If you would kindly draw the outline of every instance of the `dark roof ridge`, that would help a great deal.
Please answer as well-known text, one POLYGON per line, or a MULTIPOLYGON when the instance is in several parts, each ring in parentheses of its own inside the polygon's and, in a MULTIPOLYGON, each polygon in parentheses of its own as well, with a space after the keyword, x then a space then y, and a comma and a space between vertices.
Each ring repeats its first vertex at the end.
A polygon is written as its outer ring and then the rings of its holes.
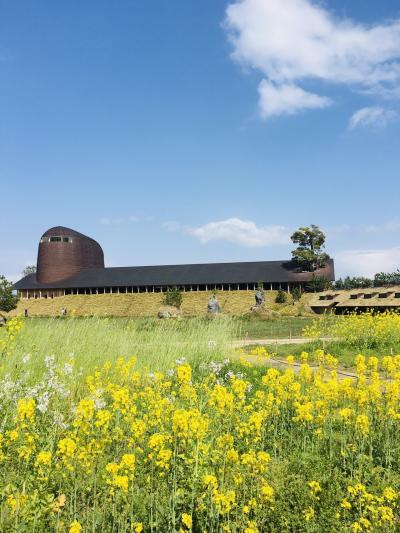
MULTIPOLYGON (((296 262, 291 259, 287 259, 285 260, 272 260, 250 261, 226 261, 216 262, 194 263, 157 264, 149 265, 120 266, 106 267, 104 268, 109 269, 121 269, 144 268, 152 268, 167 267, 172 268, 189 266, 194 267, 208 265, 212 266, 219 265, 243 265, 266 264, 264 263, 272 264, 272 263, 281 265, 286 264, 295 266, 296 262)), ((333 264, 333 259, 330 259, 326 262, 329 264, 333 264)), ((321 269, 317 269, 317 271, 326 268, 322 267, 321 269)), ((311 273, 309 271, 300 271, 304 272, 311 273)))

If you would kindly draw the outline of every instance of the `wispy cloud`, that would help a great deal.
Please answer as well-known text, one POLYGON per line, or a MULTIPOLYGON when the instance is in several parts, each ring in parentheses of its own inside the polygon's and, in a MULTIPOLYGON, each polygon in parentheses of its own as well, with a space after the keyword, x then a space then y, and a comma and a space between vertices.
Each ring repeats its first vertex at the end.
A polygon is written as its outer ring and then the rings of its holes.
POLYGON ((351 276, 361 276, 372 277, 375 273, 382 272, 391 272, 400 268, 400 247, 392 247, 394 248, 382 249, 358 250, 349 250, 340 252, 335 255, 335 266, 337 271, 340 276, 350 275, 351 276))
POLYGON ((253 221, 236 218, 230 218, 225 220, 210 222, 202 226, 187 230, 188 233, 198 238, 202 244, 206 244, 212 241, 224 241, 248 247, 262 247, 266 246, 287 244, 289 241, 289 231, 283 226, 265 226, 259 227, 253 221))
POLYGON ((283 84, 278 87, 274 84, 264 79, 260 84, 258 89, 259 93, 259 105, 261 117, 267 119, 275 115, 293 115, 305 109, 321 109, 330 106, 332 103, 331 99, 308 92, 297 86, 292 84, 283 84))
POLYGON ((398 118, 398 113, 393 110, 384 108, 379 106, 373 107, 365 107, 360 109, 354 113, 350 119, 349 124, 349 129, 352 130, 363 127, 369 127, 382 128, 386 127, 389 123, 398 118))
POLYGON ((306 81, 340 84, 370 95, 396 98, 400 97, 400 19, 368 26, 357 21, 337 16, 322 5, 312 0, 236 0, 229 5, 226 11, 225 27, 233 47, 232 58, 245 67, 259 71, 265 77, 259 86, 261 116, 266 119, 276 115, 297 113, 303 109, 322 108, 332 103, 325 95, 306 91, 302 86, 306 81))

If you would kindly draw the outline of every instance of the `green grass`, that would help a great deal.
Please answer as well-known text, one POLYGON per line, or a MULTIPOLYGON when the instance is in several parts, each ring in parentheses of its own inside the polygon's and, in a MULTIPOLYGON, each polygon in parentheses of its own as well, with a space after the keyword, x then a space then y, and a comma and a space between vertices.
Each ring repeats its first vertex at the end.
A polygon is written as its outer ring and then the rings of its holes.
POLYGON ((280 317, 271 320, 267 320, 256 317, 251 317, 249 318, 241 318, 237 320, 239 326, 238 331, 238 338, 261 339, 298 338, 302 336, 302 330, 314 320, 313 318, 297 317, 280 317))
POLYGON ((12 370, 15 359, 20 360, 24 354, 31 354, 31 362, 43 361, 45 356, 54 355, 59 362, 66 360, 73 354, 77 363, 85 371, 90 371, 107 360, 114 360, 120 356, 124 357, 137 356, 139 368, 148 368, 152 371, 164 371, 171 367, 176 359, 184 358, 195 366, 212 359, 223 359, 231 353, 231 342, 236 337, 237 323, 230 318, 176 320, 164 321, 148 319, 95 318, 32 318, 25 320, 25 325, 15 344, 15 357, 3 360, 3 368, 5 372, 12 370))

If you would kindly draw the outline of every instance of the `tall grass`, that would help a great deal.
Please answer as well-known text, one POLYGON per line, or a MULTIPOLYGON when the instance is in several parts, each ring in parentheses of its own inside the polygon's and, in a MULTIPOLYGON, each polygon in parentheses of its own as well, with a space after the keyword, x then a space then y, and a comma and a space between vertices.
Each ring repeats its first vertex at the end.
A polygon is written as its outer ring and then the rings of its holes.
POLYGON ((31 363, 39 365, 45 356, 54 355, 59 362, 66 360, 73 354, 78 365, 82 368, 84 373, 102 364, 105 360, 112 361, 119 357, 137 356, 139 368, 148 368, 152 371, 165 371, 178 359, 184 358, 195 367, 208 360, 225 358, 229 355, 237 327, 236 322, 230 318, 202 319, 193 319, 170 321, 163 321, 152 319, 131 319, 91 318, 34 318, 26 320, 22 331, 16 340, 15 355, 12 359, 3 361, 3 370, 9 372, 16 361, 26 354, 30 354, 31 363))

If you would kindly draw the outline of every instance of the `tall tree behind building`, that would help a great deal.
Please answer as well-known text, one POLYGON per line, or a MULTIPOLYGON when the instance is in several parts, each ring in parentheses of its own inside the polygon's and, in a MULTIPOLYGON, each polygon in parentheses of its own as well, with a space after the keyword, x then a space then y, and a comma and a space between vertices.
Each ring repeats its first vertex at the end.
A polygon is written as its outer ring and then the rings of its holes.
POLYGON ((22 274, 24 276, 26 276, 30 274, 36 273, 36 265, 28 265, 23 269, 22 274))
POLYGON ((313 224, 308 227, 301 227, 290 236, 293 243, 298 244, 297 248, 292 251, 293 260, 300 264, 304 270, 312 272, 325 266, 330 257, 324 250, 326 237, 320 228, 313 224))

